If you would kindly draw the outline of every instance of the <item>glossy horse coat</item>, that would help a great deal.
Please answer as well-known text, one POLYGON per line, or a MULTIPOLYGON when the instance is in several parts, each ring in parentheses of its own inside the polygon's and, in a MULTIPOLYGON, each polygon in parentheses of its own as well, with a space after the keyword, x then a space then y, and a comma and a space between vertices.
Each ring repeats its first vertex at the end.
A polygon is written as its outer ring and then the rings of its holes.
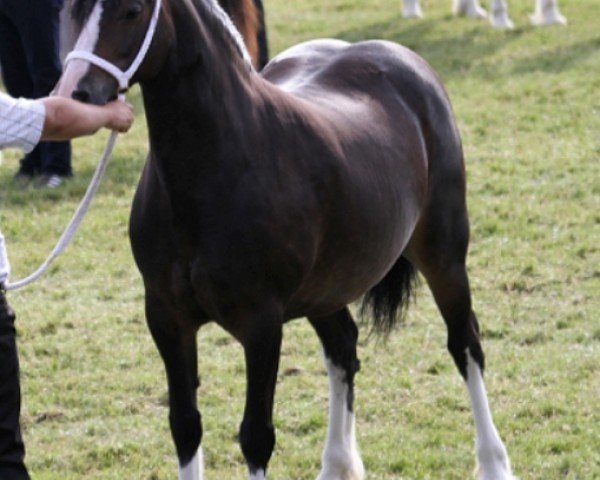
MULTIPOLYGON (((408 49, 383 40, 351 44, 331 39, 301 44, 278 55, 259 76, 252 68, 242 42, 219 6, 211 0, 164 0, 154 42, 136 77, 143 91, 151 148, 133 204, 130 229, 133 252, 145 284, 147 322, 165 364, 169 386, 170 424, 180 463, 180 479, 202 479, 202 426, 195 393, 198 385, 196 335, 201 325, 214 320, 243 345, 247 370, 246 404, 239 437, 251 480, 264 479, 275 442, 272 414, 283 324, 292 318, 307 317, 322 342, 331 388, 329 428, 319 480, 353 480, 365 478, 355 435, 353 378, 359 367, 356 351, 358 331, 347 306, 364 295, 378 330, 389 331, 409 294, 416 269, 424 275, 448 327, 448 348, 467 384, 474 410, 481 479, 512 479, 507 453, 493 424, 482 379, 483 357, 465 266, 469 232, 465 198, 465 175, 460 140, 448 98, 439 79, 426 62, 408 49)), ((76 21, 92 34, 86 41, 96 53, 124 70, 135 55, 145 31, 154 3, 140 0, 78 1, 73 8, 76 21)), ((64 85, 77 84, 74 96, 100 104, 115 96, 117 84, 107 73, 92 66, 73 77, 67 68, 64 85)))

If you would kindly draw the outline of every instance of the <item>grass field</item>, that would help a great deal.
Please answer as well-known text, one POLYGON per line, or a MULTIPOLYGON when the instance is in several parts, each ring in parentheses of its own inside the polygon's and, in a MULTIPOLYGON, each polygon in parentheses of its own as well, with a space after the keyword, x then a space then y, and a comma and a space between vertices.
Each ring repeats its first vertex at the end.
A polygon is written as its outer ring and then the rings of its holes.
MULTIPOLYGON (((481 322, 487 359, 487 385, 498 428, 505 441, 516 473, 522 479, 600 479, 600 5, 597 0, 561 0, 561 11, 570 19, 568 28, 532 28, 527 21, 534 0, 509 0, 515 31, 494 31, 485 22, 450 18, 450 0, 425 1, 426 20, 402 20, 399 0, 266 0, 272 52, 313 37, 384 38, 402 43, 416 50, 438 70, 448 88, 462 134, 467 161, 472 237, 469 264, 475 307, 481 322)), ((131 199, 148 146, 139 90, 129 97, 136 104, 137 122, 130 134, 120 140, 100 192, 74 243, 40 282, 9 297, 18 315, 18 338, 22 363, 23 421, 29 464, 34 480, 107 479, 176 479, 176 462, 167 422, 166 384, 160 359, 144 323, 142 285, 131 255, 126 230, 131 199)), ((404 325, 385 343, 362 339, 359 351, 363 368, 357 379, 357 432, 369 479, 468 479, 474 466, 472 417, 465 389, 445 349, 445 327, 424 286, 404 325)), ((285 480, 315 479, 326 432, 327 384, 317 339, 303 320, 286 327, 275 412, 279 440, 271 463, 270 478, 285 480)), ((74 142, 76 176, 58 191, 15 190, 10 183, 19 159, 15 152, 7 152, 0 173, 0 224, 7 239, 16 280, 36 267, 53 246, 84 191, 107 136, 103 135, 74 142)), ((244 379, 242 349, 213 325, 200 331, 199 358, 203 383, 199 392, 205 427, 204 446, 208 479, 242 479, 247 475, 236 437, 243 406, 244 379)))

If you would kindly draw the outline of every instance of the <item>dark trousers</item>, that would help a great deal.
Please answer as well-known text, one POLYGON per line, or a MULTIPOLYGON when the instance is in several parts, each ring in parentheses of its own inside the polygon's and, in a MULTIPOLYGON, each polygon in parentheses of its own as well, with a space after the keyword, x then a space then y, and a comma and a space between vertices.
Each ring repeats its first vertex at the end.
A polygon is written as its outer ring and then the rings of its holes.
POLYGON ((20 431, 19 420, 21 403, 19 377, 19 366, 14 327, 15 316, 6 301, 4 294, 0 290, 0 480, 25 480, 30 479, 24 464, 25 450, 20 431))
MULTIPOLYGON (((59 36, 59 15, 63 0, 0 0, 0 64, 2 68, 2 77, 8 93, 14 97, 37 98, 47 96, 53 89, 61 74, 62 69, 59 54, 60 43, 59 36)), ((21 160, 20 172, 29 175, 40 174, 57 174, 63 176, 71 176, 71 149, 70 142, 42 142, 21 160)))

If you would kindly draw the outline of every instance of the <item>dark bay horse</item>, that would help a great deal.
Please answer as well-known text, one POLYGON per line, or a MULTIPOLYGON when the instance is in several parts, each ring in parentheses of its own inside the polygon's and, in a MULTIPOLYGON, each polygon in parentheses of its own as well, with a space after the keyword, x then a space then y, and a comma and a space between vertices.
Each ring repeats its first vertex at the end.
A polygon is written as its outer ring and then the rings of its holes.
MULTIPOLYGON (((155 6, 159 12, 157 29, 146 57, 133 79, 141 84, 150 138, 150 152, 134 199, 130 224, 131 245, 145 285, 147 323, 165 364, 169 388, 170 424, 180 464, 180 480, 202 479, 202 425, 195 392, 198 386, 196 335, 201 326, 213 320, 243 345, 247 371, 246 405, 238 437, 252 480, 264 479, 275 441, 272 413, 283 326, 290 319, 306 316, 321 340, 330 381, 329 428, 318 480, 358 480, 365 476, 355 437, 353 377, 359 368, 356 349, 358 330, 347 306, 363 295, 375 318, 375 328, 389 332, 408 297, 417 270, 425 277, 447 326, 449 350, 467 386, 474 411, 480 479, 505 480, 512 478, 508 455, 493 423, 482 377, 484 359, 465 266, 469 234, 462 147, 450 104, 439 78, 422 58, 400 45, 384 41, 368 41, 352 44, 335 40, 309 41, 279 54, 259 75, 252 67, 239 35, 215 0, 149 0, 75 0, 72 14, 82 32, 78 44, 124 70, 139 50, 155 6)), ((69 63, 60 85, 76 85, 73 97, 101 105, 117 95, 118 82, 99 67, 75 68, 69 63)))

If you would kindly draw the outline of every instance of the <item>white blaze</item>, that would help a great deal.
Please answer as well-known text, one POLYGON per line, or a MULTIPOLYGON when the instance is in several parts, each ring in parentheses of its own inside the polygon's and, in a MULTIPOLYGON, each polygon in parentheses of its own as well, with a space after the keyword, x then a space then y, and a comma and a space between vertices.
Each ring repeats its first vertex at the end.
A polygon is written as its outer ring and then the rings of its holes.
MULTIPOLYGON (((99 0, 95 5, 74 47, 74 50, 86 51, 92 53, 96 46, 99 36, 100 26, 103 10, 102 2, 99 0)), ((90 66, 88 61, 77 59, 73 59, 68 62, 56 88, 54 94, 63 97, 70 97, 80 80, 87 72, 90 66)))

